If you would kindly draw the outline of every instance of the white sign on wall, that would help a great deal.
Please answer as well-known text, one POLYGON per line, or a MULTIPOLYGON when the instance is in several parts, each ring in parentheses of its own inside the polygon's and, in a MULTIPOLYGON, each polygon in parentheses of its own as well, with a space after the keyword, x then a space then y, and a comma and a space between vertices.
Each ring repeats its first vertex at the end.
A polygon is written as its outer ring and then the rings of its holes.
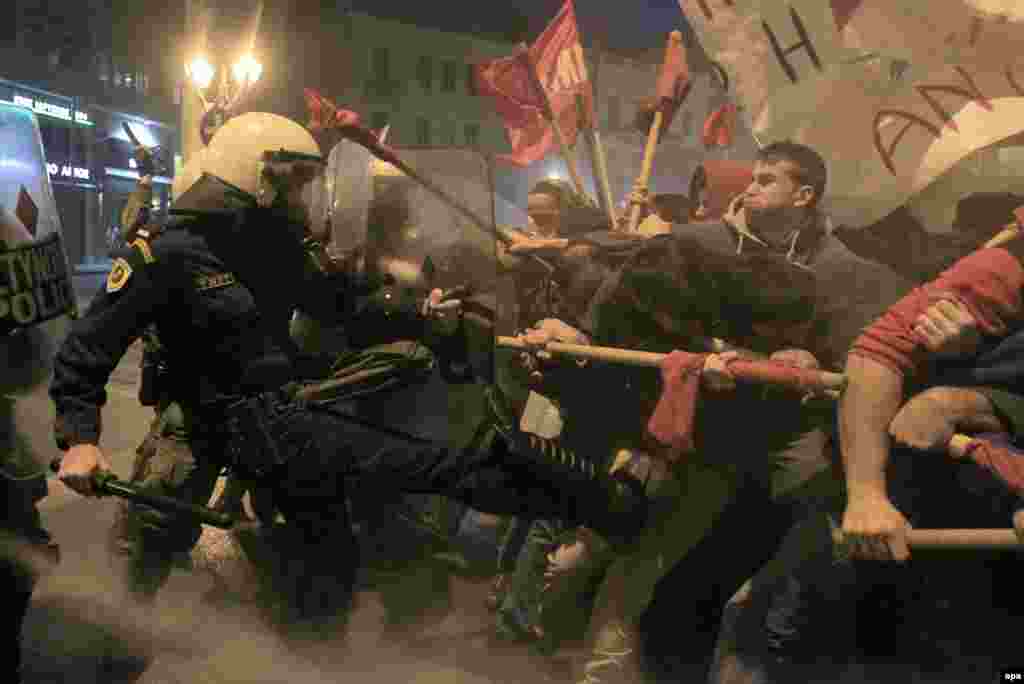
POLYGON ((60 178, 89 181, 91 177, 89 169, 65 164, 59 165, 50 161, 46 166, 51 177, 60 178))

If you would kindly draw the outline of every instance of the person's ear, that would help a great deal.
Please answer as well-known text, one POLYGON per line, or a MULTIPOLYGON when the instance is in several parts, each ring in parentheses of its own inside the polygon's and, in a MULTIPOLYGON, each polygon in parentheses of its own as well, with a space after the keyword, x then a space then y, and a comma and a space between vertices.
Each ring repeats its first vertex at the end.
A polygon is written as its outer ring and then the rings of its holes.
POLYGON ((812 186, 806 185, 801 186, 795 191, 794 206, 799 207, 806 207, 812 204, 816 196, 815 190, 812 186))

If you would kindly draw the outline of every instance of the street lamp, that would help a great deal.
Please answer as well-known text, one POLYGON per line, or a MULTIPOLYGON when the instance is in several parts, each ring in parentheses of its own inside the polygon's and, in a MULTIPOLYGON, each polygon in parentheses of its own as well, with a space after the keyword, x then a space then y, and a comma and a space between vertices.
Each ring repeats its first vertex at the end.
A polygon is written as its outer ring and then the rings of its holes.
POLYGON ((245 54, 230 68, 230 78, 228 69, 218 69, 205 56, 197 56, 186 64, 186 73, 193 90, 202 102, 204 112, 200 125, 200 135, 204 146, 208 144, 216 130, 229 119, 246 93, 262 76, 262 65, 250 54, 245 54), (215 93, 208 92, 219 71, 220 80, 215 93))
POLYGON ((243 55, 235 64, 233 68, 233 74, 236 82, 248 84, 258 81, 262 73, 262 65, 250 55, 243 55))
POLYGON ((208 88, 212 81, 215 74, 214 68, 205 57, 199 56, 186 65, 186 74, 193 86, 201 90, 208 88))

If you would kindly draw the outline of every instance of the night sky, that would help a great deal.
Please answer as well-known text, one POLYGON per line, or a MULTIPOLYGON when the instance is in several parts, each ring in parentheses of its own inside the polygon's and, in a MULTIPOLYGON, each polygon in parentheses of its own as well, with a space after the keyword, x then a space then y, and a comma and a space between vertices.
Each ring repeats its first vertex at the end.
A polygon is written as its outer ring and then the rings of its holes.
MULTIPOLYGON (((562 5, 563 0, 514 0, 504 3, 474 0, 444 0, 432 3, 411 3, 407 0, 352 0, 351 5, 357 11, 366 11, 377 15, 408 19, 413 23, 421 22, 458 31, 470 31, 475 24, 490 30, 522 26, 528 32, 524 38, 531 39, 541 32, 562 5)), ((669 31, 684 27, 684 19, 677 0, 575 0, 576 12, 585 45, 597 37, 608 47, 639 48, 662 44, 669 31)))

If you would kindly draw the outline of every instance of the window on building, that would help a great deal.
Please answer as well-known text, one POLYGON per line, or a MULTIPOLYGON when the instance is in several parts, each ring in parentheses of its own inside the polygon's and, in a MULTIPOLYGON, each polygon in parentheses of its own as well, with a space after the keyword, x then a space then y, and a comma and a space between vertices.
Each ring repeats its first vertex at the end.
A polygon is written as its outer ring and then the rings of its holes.
POLYGON ((372 71, 374 79, 379 82, 384 82, 390 80, 389 59, 389 51, 387 47, 377 47, 373 49, 372 58, 372 71))
POLYGON ((371 125, 373 129, 378 130, 385 128, 388 124, 389 116, 387 112, 374 112, 371 116, 371 125))
POLYGON ((456 62, 449 60, 447 60, 442 63, 442 77, 441 90, 445 92, 455 92, 456 86, 456 62))
POLYGON ((441 144, 449 146, 454 146, 456 143, 456 123, 451 121, 447 121, 441 123, 441 144))
POLYGON ((429 56, 420 56, 417 66, 417 77, 422 89, 426 92, 432 91, 433 75, 433 59, 429 56))
POLYGON ((478 146, 479 142, 479 138, 480 128, 479 124, 473 123, 464 125, 464 132, 465 142, 467 146, 474 147, 478 146))
POLYGON ((431 122, 427 119, 422 117, 417 119, 416 133, 417 137, 417 144, 422 145, 431 145, 431 122))

